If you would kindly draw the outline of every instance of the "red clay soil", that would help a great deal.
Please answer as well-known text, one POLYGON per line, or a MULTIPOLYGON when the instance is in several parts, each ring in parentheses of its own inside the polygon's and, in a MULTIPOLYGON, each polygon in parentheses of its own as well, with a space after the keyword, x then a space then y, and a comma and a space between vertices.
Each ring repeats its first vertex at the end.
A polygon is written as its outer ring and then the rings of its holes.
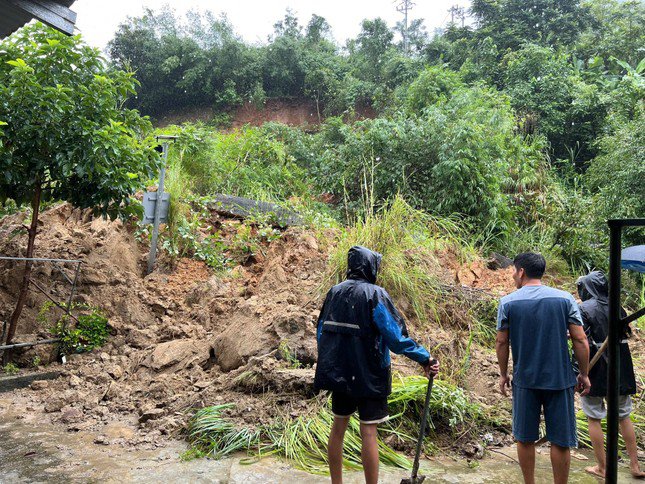
MULTIPOLYGON (((321 105, 320 116, 315 101, 304 99, 285 99, 273 98, 266 100, 263 106, 259 107, 248 101, 235 108, 229 113, 231 117, 231 125, 227 130, 237 129, 246 125, 259 126, 267 122, 276 122, 285 124, 290 126, 311 127, 317 126, 324 118, 321 105)), ((155 124, 160 127, 191 121, 191 122, 200 121, 206 123, 210 121, 216 113, 211 107, 193 107, 175 111, 160 116, 155 124)), ((370 106, 357 106, 352 117, 345 117, 348 122, 365 119, 371 119, 377 117, 378 113, 370 106)))

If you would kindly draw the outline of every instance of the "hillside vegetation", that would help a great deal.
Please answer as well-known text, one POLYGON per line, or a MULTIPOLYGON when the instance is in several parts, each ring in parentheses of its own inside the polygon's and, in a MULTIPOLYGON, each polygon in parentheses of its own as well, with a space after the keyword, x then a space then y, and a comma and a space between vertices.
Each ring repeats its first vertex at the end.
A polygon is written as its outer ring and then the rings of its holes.
POLYGON ((129 104, 154 117, 193 106, 214 108, 212 124, 176 128, 182 135, 180 169, 192 180, 190 192, 204 197, 215 190, 284 201, 294 197, 307 203, 314 199, 332 201, 335 218, 344 223, 399 193, 413 206, 438 216, 459 217, 467 226, 474 245, 511 254, 532 247, 579 269, 606 265, 606 218, 643 215, 645 195, 643 152, 645 73, 645 7, 638 1, 590 0, 539 0, 528 6, 523 2, 478 0, 472 1, 471 26, 448 25, 440 35, 428 36, 421 20, 411 22, 407 52, 401 40, 402 25, 390 28, 383 19, 364 20, 359 35, 339 46, 324 18, 315 15, 304 25, 288 10, 264 45, 251 45, 241 40, 225 17, 196 11, 181 19, 171 11, 147 13, 122 23, 109 46, 110 59, 119 67, 134 70, 142 88, 129 104), (252 103, 261 108, 270 97, 315 100, 321 125, 314 132, 272 124, 221 135, 215 128, 227 124, 228 113, 241 103, 252 103), (377 118, 353 122, 355 110, 367 105, 375 110, 377 118))

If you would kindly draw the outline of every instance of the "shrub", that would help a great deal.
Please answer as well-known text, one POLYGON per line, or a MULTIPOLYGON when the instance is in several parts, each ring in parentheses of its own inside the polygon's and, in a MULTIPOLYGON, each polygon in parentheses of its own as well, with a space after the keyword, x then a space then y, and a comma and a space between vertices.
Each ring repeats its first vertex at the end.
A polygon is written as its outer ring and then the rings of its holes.
POLYGON ((427 107, 437 103, 447 101, 455 90, 463 86, 459 73, 443 67, 437 66, 433 66, 425 69, 410 85, 407 90, 407 95, 405 101, 405 105, 411 113, 420 114, 427 107))
POLYGON ((49 301, 44 304, 39 313, 38 319, 41 324, 48 326, 52 334, 61 340, 59 344, 61 354, 67 354, 87 352, 104 345, 107 341, 110 330, 108 324, 108 319, 99 308, 83 304, 73 304, 71 309, 81 312, 74 321, 65 313, 50 323, 50 319, 53 311, 60 310, 49 301))

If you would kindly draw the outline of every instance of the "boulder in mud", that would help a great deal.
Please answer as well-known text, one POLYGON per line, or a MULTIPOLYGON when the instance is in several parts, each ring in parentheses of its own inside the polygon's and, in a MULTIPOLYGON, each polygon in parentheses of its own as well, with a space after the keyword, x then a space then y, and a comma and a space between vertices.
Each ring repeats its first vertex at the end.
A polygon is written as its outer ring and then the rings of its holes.
POLYGON ((314 377, 314 370, 309 368, 287 368, 272 356, 265 357, 253 357, 243 369, 239 369, 232 381, 234 388, 251 393, 263 393, 267 391, 284 394, 300 394, 309 397, 314 395, 313 381, 314 377))
POLYGON ((64 423, 74 423, 78 422, 84 418, 84 414, 83 414, 82 410, 76 407, 66 406, 61 409, 60 421, 64 423))
POLYGON ((139 423, 144 423, 150 420, 154 420, 159 418, 165 414, 164 410, 160 408, 147 408, 142 410, 139 419, 139 423))
POLYGON ((187 339, 183 340, 174 340, 159 344, 153 351, 144 363, 145 366, 157 371, 170 368, 177 370, 196 365, 203 366, 209 362, 210 356, 210 345, 205 342, 192 339, 187 339))

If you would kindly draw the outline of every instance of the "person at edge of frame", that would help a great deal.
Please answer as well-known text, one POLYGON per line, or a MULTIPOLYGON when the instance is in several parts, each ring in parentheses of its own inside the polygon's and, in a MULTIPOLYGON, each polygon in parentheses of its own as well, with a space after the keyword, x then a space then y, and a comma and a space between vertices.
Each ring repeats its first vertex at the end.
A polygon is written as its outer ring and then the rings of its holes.
POLYGON ((535 480, 535 443, 539 437, 540 415, 543 409, 546 425, 546 436, 551 445, 550 453, 554 484, 565 484, 568 480, 570 465, 570 448, 577 446, 576 422, 574 404, 574 388, 585 396, 590 390, 591 384, 588 376, 589 348, 578 306, 571 294, 542 284, 541 280, 546 270, 546 261, 541 254, 527 252, 517 255, 513 261, 515 269, 513 277, 517 290, 501 298, 498 310, 496 350, 500 372, 499 387, 502 394, 507 397, 507 391, 512 385, 512 424, 521 470, 526 484, 533 484, 535 480), (568 344, 568 337, 572 339, 574 355, 578 363, 579 373, 577 379, 572 366, 568 344), (513 359, 513 379, 508 374, 509 345, 513 359))
MULTIPOLYGON (((581 300, 580 309, 584 328, 589 342, 591 359, 593 358, 607 337, 609 320, 608 295, 608 285, 605 275, 600 271, 592 271, 588 275, 580 277, 577 281, 578 294, 581 300)), ((607 392, 607 356, 606 351, 589 371, 589 376, 592 384, 589 394, 581 398, 582 409, 588 419, 589 433, 597 464, 584 469, 589 473, 601 478, 605 477, 606 460, 601 420, 606 418, 607 411, 605 403, 607 392)), ((630 416, 632 409, 631 395, 636 394, 636 384, 633 363, 627 340, 631 335, 631 328, 627 324, 622 331, 619 351, 620 371, 619 424, 629 457, 631 474, 636 479, 645 479, 645 473, 640 469, 636 436, 630 416)), ((621 309, 621 318, 627 314, 621 309)))
POLYGON ((377 425, 388 420, 388 407, 387 398, 391 391, 391 378, 390 351, 404 355, 421 365, 426 376, 435 375, 439 372, 439 363, 431 358, 429 352, 409 337, 404 320, 394 306, 389 294, 376 283, 382 255, 364 247, 354 246, 348 250, 348 268, 345 281, 332 287, 327 294, 317 324, 318 357, 314 383, 316 391, 329 389, 332 393, 332 410, 334 417, 328 444, 328 458, 332 484, 342 483, 343 441, 350 417, 358 409, 362 447, 361 456, 366 484, 378 483, 379 457, 377 438, 377 425))

